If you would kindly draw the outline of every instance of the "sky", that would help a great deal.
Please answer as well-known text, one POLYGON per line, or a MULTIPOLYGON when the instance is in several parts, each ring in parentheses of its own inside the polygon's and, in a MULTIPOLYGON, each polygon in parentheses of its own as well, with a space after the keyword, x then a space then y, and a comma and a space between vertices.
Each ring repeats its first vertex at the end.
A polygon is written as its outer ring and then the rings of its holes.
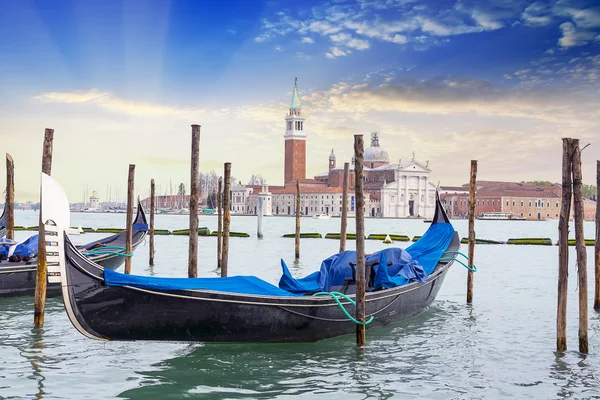
MULTIPOLYGON (((351 160, 354 134, 379 133, 381 146, 387 150, 392 161, 415 159, 430 165, 432 180, 446 186, 468 183, 471 159, 478 159, 478 180, 561 180, 561 137, 580 138, 582 146, 592 143, 582 154, 584 183, 595 183, 596 160, 600 158, 600 8, 596 1, 574 0, 421 1, 405 0, 253 1, 79 0, 64 1, 0 0, 0 144, 15 159, 16 201, 38 201, 44 128, 55 129, 52 175, 64 186, 71 202, 82 201, 84 188, 98 191, 103 202, 109 189, 125 198, 128 164, 136 164, 136 192, 147 197, 151 177, 155 179, 159 193, 166 193, 170 183, 190 182, 191 124, 201 124, 200 170, 222 172, 224 162, 232 162, 232 175, 246 183, 252 174, 261 174, 271 185, 283 184, 285 118, 296 76, 306 123, 308 177, 327 170, 329 153, 334 149, 338 163, 351 160)), ((5 173, 1 173, 0 188, 5 186, 5 173)))

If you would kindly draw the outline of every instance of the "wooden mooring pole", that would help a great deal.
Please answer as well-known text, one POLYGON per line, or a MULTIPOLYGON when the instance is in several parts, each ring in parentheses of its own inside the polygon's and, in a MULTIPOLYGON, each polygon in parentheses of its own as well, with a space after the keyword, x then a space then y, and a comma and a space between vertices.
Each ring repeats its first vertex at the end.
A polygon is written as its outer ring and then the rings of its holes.
POLYGON ((223 195, 224 199, 223 204, 223 236, 221 268, 221 277, 227 277, 228 271, 229 236, 230 230, 230 189, 231 167, 231 163, 228 162, 224 164, 224 190, 223 195))
MULTIPOLYGON (((34 327, 39 328, 43 327, 44 321, 45 306, 47 283, 46 244, 44 237, 45 236, 44 223, 42 216, 42 194, 40 191, 40 199, 38 241, 37 270, 36 275, 36 285, 34 303, 34 327)), ((42 158, 42 172, 50 176, 51 174, 53 143, 53 136, 54 130, 46 128, 45 131, 42 158)))
MULTIPOLYGON (((133 253, 132 242, 132 230, 134 201, 134 187, 135 165, 130 163, 128 173, 128 190, 127 194, 126 235, 126 253, 131 255, 133 253)), ((130 274, 132 266, 132 256, 125 257, 125 274, 130 274)))
POLYGON ((223 226, 222 203, 222 178, 220 177, 218 178, 217 201, 217 206, 218 214, 217 212, 218 219, 217 242, 217 267, 220 271, 222 264, 222 240, 223 226))
POLYGON ((595 234, 595 285, 594 304, 594 308, 596 311, 600 311, 600 160, 597 160, 597 192, 596 197, 595 234))
POLYGON ((343 186, 342 199, 342 212, 341 217, 340 240, 340 252, 344 252, 346 249, 347 220, 348 197, 349 177, 349 163, 345 162, 344 165, 343 186))
POLYGON ((11 155, 7 153, 6 156, 6 171, 7 175, 6 182, 6 197, 5 212, 6 234, 6 238, 9 239, 14 240, 14 163, 11 155))
MULTIPOLYGON (((356 319, 363 324, 366 320, 366 314, 365 293, 366 289, 364 235, 364 205, 363 182, 363 169, 364 147, 363 135, 354 135, 355 174, 356 222, 356 319)), ((362 324, 357 325, 356 338, 358 347, 364 346, 366 342, 366 326, 362 324)))
POLYGON ((200 135, 200 125, 192 125, 191 162, 190 192, 189 213, 190 216, 189 223, 190 232, 189 237, 189 251, 188 274, 188 278, 197 278, 198 240, 199 208, 198 204, 200 195, 199 178, 199 157, 200 135))
POLYGON ((149 238, 149 265, 152 266, 154 265, 154 229, 155 207, 155 180, 151 178, 150 199, 150 215, 149 238))
MULTIPOLYGON (((476 188, 477 160, 471 160, 470 181, 469 213, 468 226, 468 264, 471 269, 473 269, 474 263, 474 253, 476 238, 474 226, 475 222, 475 207, 476 201, 475 197, 476 188)), ((472 303, 473 296, 474 274, 471 270, 469 270, 467 280, 467 302, 468 304, 472 303)))
POLYGON ((295 206, 296 216, 295 223, 296 221, 295 232, 295 259, 300 259, 300 191, 299 180, 296 183, 296 197, 295 206))
POLYGON ((578 280, 579 306, 579 328, 578 332, 579 342, 579 351, 586 354, 589 352, 588 331, 588 292, 587 269, 587 258, 584 234, 584 219, 581 162, 581 152, 579 144, 579 139, 573 139, 572 146, 572 163, 573 185, 574 209, 575 230, 578 280))
POLYGON ((562 175, 562 192, 561 207, 559 223, 559 234, 558 249, 559 257, 558 280, 557 322, 556 328, 557 330, 557 351, 567 351, 566 330, 567 302, 568 276, 568 253, 569 219, 571 207, 572 189, 571 171, 572 149, 572 139, 568 138, 563 138, 562 175))

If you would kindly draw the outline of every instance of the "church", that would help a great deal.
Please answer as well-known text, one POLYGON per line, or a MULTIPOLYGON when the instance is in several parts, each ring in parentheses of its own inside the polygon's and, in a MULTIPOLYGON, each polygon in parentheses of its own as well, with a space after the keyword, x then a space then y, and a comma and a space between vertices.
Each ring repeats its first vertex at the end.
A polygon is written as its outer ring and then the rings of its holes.
MULTIPOLYGON (((258 210, 258 198, 263 197, 263 215, 295 215, 296 181, 300 186, 300 214, 306 216, 321 214, 339 216, 341 212, 344 165, 336 163, 336 158, 333 148, 328 158, 328 170, 315 176, 311 179, 306 177, 306 142, 305 119, 301 104, 296 79, 288 114, 285 118, 284 151, 284 186, 269 186, 235 185, 232 189, 232 212, 242 214, 256 214, 258 210)), ((388 152, 380 145, 378 132, 372 132, 370 138, 370 146, 364 151, 364 170, 365 216, 389 218, 432 218, 435 211, 435 194, 436 186, 428 180, 431 172, 427 161, 424 165, 416 160, 414 152, 410 161, 403 164, 401 160, 396 164, 390 163, 388 152)), ((354 188, 354 158, 349 165, 350 174, 349 178, 348 215, 352 217, 355 213, 354 188)))

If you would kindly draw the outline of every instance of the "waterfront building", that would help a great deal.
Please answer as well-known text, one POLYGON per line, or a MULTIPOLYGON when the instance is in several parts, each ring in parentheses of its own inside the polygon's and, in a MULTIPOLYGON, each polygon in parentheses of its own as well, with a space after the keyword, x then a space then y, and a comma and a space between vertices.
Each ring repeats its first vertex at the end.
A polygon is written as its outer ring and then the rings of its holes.
MULTIPOLYGON (((520 182, 478 181, 476 189, 475 215, 478 216, 484 213, 495 212, 509 213, 530 220, 544 220, 559 219, 562 195, 562 188, 560 184, 542 185, 520 182)), ((441 187, 440 196, 443 204, 450 218, 467 218, 468 214, 469 190, 469 184, 457 188, 441 187)), ((596 201, 584 198, 584 220, 595 221, 595 213, 596 201)), ((571 207, 571 219, 573 216, 573 207, 571 207)))

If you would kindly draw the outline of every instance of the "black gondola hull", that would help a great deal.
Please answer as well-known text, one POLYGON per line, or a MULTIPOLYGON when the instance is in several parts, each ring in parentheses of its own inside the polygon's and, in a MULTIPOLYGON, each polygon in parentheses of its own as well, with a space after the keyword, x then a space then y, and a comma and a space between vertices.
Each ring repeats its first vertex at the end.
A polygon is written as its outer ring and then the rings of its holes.
MULTIPOLYGON (((4 260, 0 265, 0 297, 13 297, 34 295, 35 291, 37 262, 34 258, 32 261, 25 263, 11 263, 4 260)), ((107 269, 116 270, 124 263, 125 257, 118 255, 110 255, 109 257, 105 257, 101 260, 95 261, 100 265, 107 269)), ((54 283, 47 283, 47 297, 61 296, 62 292, 60 284, 54 283)), ((139 243, 132 247, 135 250, 139 243)))
MULTIPOLYGON (((0 297, 12 297, 33 295, 35 292, 37 261, 35 258, 27 262, 14 262, 4 261, 0 262, 0 297)), ((125 257, 118 254, 105 254, 90 257, 95 263, 105 268, 112 270, 118 269, 125 261, 125 257)), ((99 243, 124 246, 125 242, 125 233, 119 233, 82 246, 85 248, 91 248, 94 244, 99 243)), ((147 231, 143 230, 137 230, 132 233, 133 241, 132 252, 144 241, 147 231)), ((47 297, 54 297, 62 294, 61 286, 57 283, 47 283, 47 297)), ((138 203, 138 212, 133 224, 146 224, 147 220, 142 207, 138 203)))
MULTIPOLYGON (((67 242, 66 254, 69 307, 82 332, 100 339, 115 340, 145 340, 223 342, 311 342, 355 332, 356 325, 347 318, 331 298, 254 296, 198 290, 160 291, 126 287, 108 287, 104 285, 102 271, 69 247, 67 242)), ((417 282, 391 289, 371 292, 366 295, 367 314, 375 317, 368 327, 383 326, 410 318, 423 312, 437 296, 451 262, 439 264, 426 283, 417 282)), ((452 250, 459 248, 458 234, 448 248, 452 250)), ((347 310, 354 315, 354 307, 346 303, 347 310)))

